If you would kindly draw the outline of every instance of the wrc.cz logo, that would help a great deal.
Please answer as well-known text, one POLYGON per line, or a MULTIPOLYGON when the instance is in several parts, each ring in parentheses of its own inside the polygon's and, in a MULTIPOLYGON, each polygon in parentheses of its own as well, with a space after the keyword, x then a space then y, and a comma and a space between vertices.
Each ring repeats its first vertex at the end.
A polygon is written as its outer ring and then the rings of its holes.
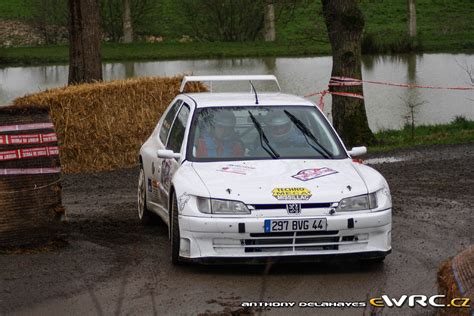
POLYGON ((383 296, 370 299, 370 304, 375 307, 388 307, 390 308, 395 307, 399 308, 406 304, 407 306, 412 308, 416 306, 427 307, 427 306, 438 307, 468 308, 470 307, 470 298, 465 297, 457 298, 453 298, 448 304, 444 303, 446 296, 444 295, 434 295, 429 297, 425 295, 402 295, 399 299, 391 298, 387 295, 381 295, 383 296))

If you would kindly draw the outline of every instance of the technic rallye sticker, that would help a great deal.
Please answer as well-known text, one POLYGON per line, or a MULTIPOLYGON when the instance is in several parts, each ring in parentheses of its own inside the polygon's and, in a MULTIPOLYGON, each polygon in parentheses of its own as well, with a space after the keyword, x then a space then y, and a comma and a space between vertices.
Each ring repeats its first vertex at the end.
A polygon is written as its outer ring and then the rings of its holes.
POLYGON ((321 168, 319 168, 305 169, 300 171, 295 175, 292 176, 292 177, 302 181, 306 181, 321 177, 322 177, 333 174, 338 173, 338 171, 325 167, 321 168))
POLYGON ((312 195, 310 190, 309 190, 305 188, 276 188, 272 190, 272 195, 278 200, 309 200, 312 195))

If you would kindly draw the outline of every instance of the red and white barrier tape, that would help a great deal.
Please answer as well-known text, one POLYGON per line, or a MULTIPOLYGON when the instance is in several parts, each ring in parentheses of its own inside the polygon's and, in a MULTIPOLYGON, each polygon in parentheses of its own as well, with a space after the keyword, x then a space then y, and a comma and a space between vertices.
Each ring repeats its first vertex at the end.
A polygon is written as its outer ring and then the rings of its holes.
POLYGON ((12 135, 0 135, 0 145, 17 144, 37 144, 48 143, 57 141, 57 137, 56 133, 49 133, 47 134, 34 134, 12 135))
MULTIPOLYGON (((408 88, 434 89, 441 90, 462 90, 460 91, 474 90, 474 86, 472 87, 452 87, 430 86, 423 85, 409 84, 392 83, 379 81, 363 80, 353 78, 333 76, 330 80, 329 87, 354 86, 360 86, 364 83, 376 84, 383 85, 399 87, 408 88)), ((320 96, 318 106, 322 112, 324 108, 324 97, 328 94, 364 99, 363 95, 358 93, 342 92, 338 92, 326 90, 322 90, 324 91, 308 94, 303 97, 319 96, 320 96)))
POLYGON ((0 176, 5 175, 27 175, 46 174, 51 174, 60 173, 61 171, 59 167, 53 167, 51 168, 18 168, 0 169, 0 176))
POLYGON ((393 83, 380 81, 364 80, 357 79, 353 78, 344 77, 340 77, 334 76, 336 77, 331 77, 330 84, 328 85, 337 85, 340 83, 345 84, 349 84, 360 85, 363 83, 367 83, 374 84, 391 86, 407 88, 435 89, 440 90, 460 90, 465 91, 470 90, 474 90, 474 86, 472 87, 463 87, 459 86, 455 87, 431 86, 425 85, 421 85, 402 83, 393 83))
POLYGON ((53 123, 32 123, 28 124, 12 125, 0 126, 0 132, 19 131, 31 130, 42 129, 49 129, 54 128, 54 127, 53 123))
POLYGON ((303 97, 308 97, 320 95, 318 106, 322 112, 325 106, 324 101, 324 97, 328 94, 343 96, 361 99, 364 99, 364 96, 362 94, 346 92, 335 92, 327 90, 323 91, 306 95, 303 97))
POLYGON ((59 147, 55 146, 50 147, 45 147, 29 148, 13 150, 5 151, 0 152, 0 161, 4 161, 20 159, 29 158, 43 157, 54 156, 59 155, 59 147))

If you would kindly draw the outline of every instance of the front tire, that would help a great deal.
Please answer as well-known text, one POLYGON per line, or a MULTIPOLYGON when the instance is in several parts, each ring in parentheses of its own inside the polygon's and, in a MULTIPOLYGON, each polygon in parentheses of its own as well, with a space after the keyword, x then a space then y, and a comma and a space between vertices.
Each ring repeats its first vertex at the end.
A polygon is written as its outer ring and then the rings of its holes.
POLYGON ((148 225, 152 224, 153 220, 153 214, 147 209, 146 202, 146 186, 147 186, 145 177, 145 173, 142 166, 140 166, 140 172, 138 186, 138 215, 140 223, 144 225, 148 225))
POLYGON ((179 254, 180 248, 180 232, 179 227, 178 210, 178 206, 175 194, 173 194, 171 206, 170 223, 170 229, 171 251, 171 258, 172 264, 176 266, 181 264, 181 258, 179 254))

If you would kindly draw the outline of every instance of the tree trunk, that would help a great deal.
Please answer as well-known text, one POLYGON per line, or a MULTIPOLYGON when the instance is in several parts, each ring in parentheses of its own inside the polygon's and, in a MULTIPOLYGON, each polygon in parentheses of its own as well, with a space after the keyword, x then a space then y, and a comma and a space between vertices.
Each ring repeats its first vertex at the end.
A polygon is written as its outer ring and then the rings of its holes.
POLYGON ((102 80, 102 72, 100 48, 101 42, 100 20, 99 11, 97 0, 69 0, 70 23, 69 28, 69 74, 68 83, 73 84, 77 83, 98 81, 102 80))
POLYGON ((130 0, 123 0, 123 10, 124 8, 123 15, 123 43, 129 43, 133 42, 133 28, 132 24, 131 11, 130 0))
POLYGON ((408 10, 408 34, 410 38, 416 37, 417 33, 416 13, 416 0, 407 0, 408 10))
POLYGON ((275 19, 274 6, 273 1, 270 1, 265 3, 264 14, 264 40, 268 42, 270 42, 275 41, 276 37, 275 26, 275 19))
MULTIPOLYGON (((357 6, 357 0, 322 0, 323 12, 332 49, 333 63, 332 76, 346 77, 351 78, 362 79, 361 64, 361 38, 364 25, 364 18, 362 13, 357 6)), ((365 108, 364 100, 352 97, 332 95, 332 107, 333 125, 347 146, 352 146, 373 143, 375 139, 373 134, 369 128, 365 108)), ((336 92, 349 92, 363 95, 363 90, 362 85, 358 86, 332 86, 330 90, 336 92)))

